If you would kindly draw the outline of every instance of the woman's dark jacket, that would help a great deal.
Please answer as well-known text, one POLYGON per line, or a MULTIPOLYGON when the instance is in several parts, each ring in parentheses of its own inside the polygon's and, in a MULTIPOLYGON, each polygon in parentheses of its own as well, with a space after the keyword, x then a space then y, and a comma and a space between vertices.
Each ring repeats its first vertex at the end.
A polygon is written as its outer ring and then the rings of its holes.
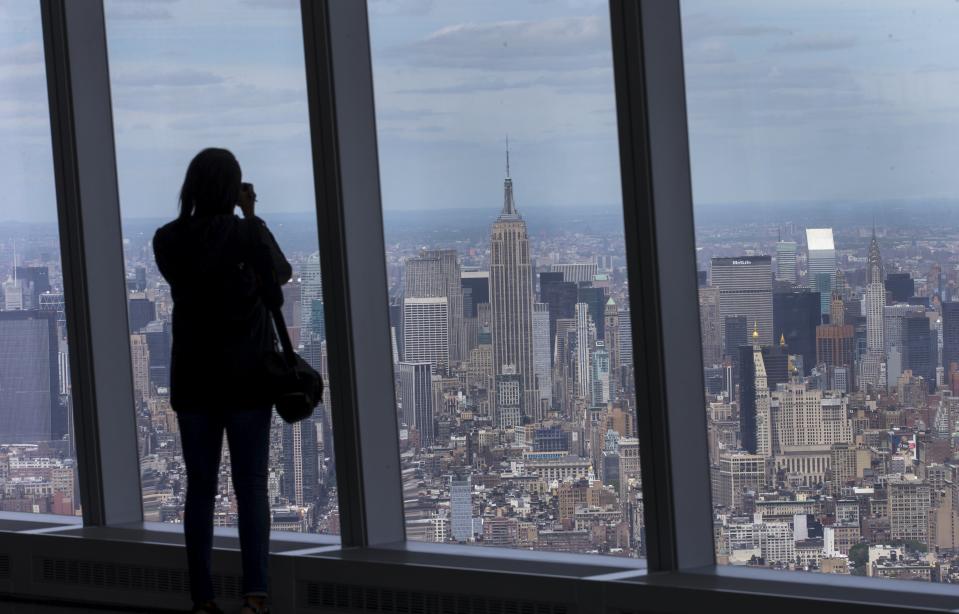
POLYGON ((270 406, 258 381, 263 354, 275 349, 275 333, 266 303, 282 306, 280 285, 290 280, 292 269, 264 222, 257 217, 243 218, 229 214, 193 217, 169 223, 157 230, 152 242, 158 269, 170 285, 174 304, 172 317, 171 404, 175 411, 205 411, 215 409, 250 409, 270 406))

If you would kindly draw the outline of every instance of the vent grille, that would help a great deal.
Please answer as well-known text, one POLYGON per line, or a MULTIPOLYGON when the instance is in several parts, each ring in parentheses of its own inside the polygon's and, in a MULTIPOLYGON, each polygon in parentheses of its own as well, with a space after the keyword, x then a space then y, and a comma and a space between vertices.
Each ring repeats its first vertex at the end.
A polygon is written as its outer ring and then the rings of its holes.
MULTIPOLYGON (((42 582, 157 593, 189 593, 189 580, 187 572, 183 569, 124 564, 101 561, 44 557, 37 557, 35 561, 38 579, 42 582)), ((242 597, 240 578, 233 575, 213 574, 214 589, 217 596, 226 599, 242 597)), ((2 560, 0 560, 0 573, 2 573, 2 560)))
POLYGON ((570 614, 571 610, 564 604, 503 599, 475 596, 357 586, 335 583, 306 582, 306 607, 313 609, 363 613, 374 612, 397 614, 570 614))
POLYGON ((0 580, 5 579, 10 579, 11 575, 11 564, 9 555, 3 554, 5 555, 0 555, 0 580))

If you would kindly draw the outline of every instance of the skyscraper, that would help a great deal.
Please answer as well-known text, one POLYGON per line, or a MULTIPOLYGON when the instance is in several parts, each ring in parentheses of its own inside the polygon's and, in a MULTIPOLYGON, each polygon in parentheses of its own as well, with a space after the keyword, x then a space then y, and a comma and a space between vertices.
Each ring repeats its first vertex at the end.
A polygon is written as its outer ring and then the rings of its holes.
POLYGON ((606 327, 605 328, 605 344, 610 356, 610 385, 611 393, 615 398, 621 386, 620 382, 621 376, 621 359, 619 315, 619 309, 614 299, 611 296, 606 303, 605 312, 606 327))
POLYGON ((884 361, 884 311, 886 300, 886 294, 884 282, 884 269, 874 228, 868 253, 867 280, 865 298, 866 334, 867 350, 862 362, 860 386, 864 389, 869 386, 885 388, 885 382, 881 381, 884 373, 883 365, 884 361))
POLYGON ((703 287, 698 289, 702 350, 704 367, 710 367, 720 364, 722 356, 722 339, 720 335, 719 312, 719 292, 717 288, 703 287))
POLYGON ((545 403, 547 409, 551 401, 552 395, 551 360, 551 347, 549 333, 549 306, 544 303, 534 303, 532 316, 533 344, 533 354, 534 370, 541 403, 545 403))
POLYGON ((730 316, 745 316, 749 327, 757 324, 760 345, 773 345, 772 273, 770 256, 731 257, 718 257, 712 259, 711 281, 713 287, 719 288, 720 319, 722 328, 721 335, 725 337, 725 328, 726 318, 730 316))
POLYGON ((518 213, 515 207, 507 154, 507 174, 504 184, 504 200, 503 209, 491 228, 490 273, 490 295, 494 374, 503 374, 506 367, 512 367, 521 378, 524 411, 530 413, 531 419, 538 420, 539 393, 536 389, 533 362, 532 306, 533 302, 532 272, 526 223, 518 213))
POLYGON ((797 245, 795 241, 787 241, 779 240, 776 245, 776 258, 777 262, 776 269, 776 279, 793 283, 797 281, 796 265, 797 261, 797 245))
POLYGON ((301 275, 300 298, 301 303, 300 314, 300 329, 301 339, 304 343, 313 338, 321 340, 325 339, 323 303, 322 278, 319 253, 315 252, 306 259, 301 275))
POLYGON ((59 416, 62 410, 59 400, 58 342, 55 313, 34 311, 0 311, 0 420, 0 436, 5 442, 18 443, 45 441, 62 437, 59 416))
POLYGON ((471 479, 470 475, 462 476, 452 475, 450 479, 450 531, 452 539, 459 542, 472 541, 473 535, 472 516, 471 479))
POLYGON ((446 373, 449 366, 448 322, 449 308, 446 297, 423 297, 421 298, 405 298, 403 311, 404 323, 403 329, 404 337, 404 362, 430 362, 434 373, 446 373))
POLYGON ((574 317, 574 307, 577 301, 578 290, 574 282, 563 281, 563 272, 543 272, 539 274, 540 280, 540 301, 549 305, 550 327, 550 339, 552 344, 556 334, 556 319, 569 319, 574 317))
POLYGON ((304 507, 315 503, 318 496, 319 478, 317 455, 317 441, 315 419, 311 416, 293 424, 283 422, 282 431, 282 463, 283 467, 282 490, 285 497, 294 505, 304 507))
POLYGON ((959 302, 948 302, 941 305, 943 346, 942 353, 942 364, 948 374, 951 363, 959 363, 959 302))
POLYGON ((830 310, 830 302, 835 281, 836 271, 836 256, 832 228, 807 228, 806 232, 808 255, 807 265, 808 283, 813 290, 820 292, 822 314, 828 314, 830 310), (826 274, 826 278, 820 277, 826 274))
POLYGON ((446 297, 448 306, 448 331, 449 359, 454 362, 464 360, 465 349, 463 335, 463 297, 462 278, 456 250, 450 249, 424 250, 421 255, 410 259, 406 262, 405 298, 423 298, 446 297))
POLYGON ((788 292, 778 292, 773 294, 774 335, 777 340, 784 338, 791 353, 801 355, 803 360, 804 375, 808 375, 810 370, 816 363, 816 328, 821 322, 819 294, 804 288, 788 292))
POLYGON ((432 386, 431 364, 427 362, 399 362, 396 366, 397 388, 397 395, 401 408, 400 420, 411 427, 416 428, 420 436, 421 446, 425 448, 432 445, 434 438, 433 420, 434 416, 432 386))
POLYGON ((592 374, 590 368, 590 356, 595 338, 595 330, 589 312, 588 306, 584 303, 577 303, 575 307, 576 335, 576 372, 577 392, 581 399, 589 399, 591 391, 590 379, 592 374))
POLYGON ((597 341, 596 346, 591 353, 590 404, 593 406, 605 406, 610 399, 610 355, 606 348, 605 343, 601 341, 597 341))
POLYGON ((905 302, 915 294, 915 285, 909 272, 898 272, 896 273, 888 273, 885 282, 885 286, 887 294, 892 302, 905 302))

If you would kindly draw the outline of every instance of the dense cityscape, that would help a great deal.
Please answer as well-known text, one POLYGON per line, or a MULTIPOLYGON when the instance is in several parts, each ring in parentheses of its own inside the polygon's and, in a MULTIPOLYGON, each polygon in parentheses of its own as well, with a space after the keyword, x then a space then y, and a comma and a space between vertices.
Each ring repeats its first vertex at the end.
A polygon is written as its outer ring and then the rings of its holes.
MULTIPOLYGON (((953 462, 959 405, 959 279, 954 266, 959 243, 948 230, 874 223, 843 205, 828 215, 766 215, 744 224, 702 208, 697 211, 699 294, 716 551, 720 563, 943 582, 959 579, 959 504, 953 462), (832 228, 809 221, 829 218, 832 228)), ((615 210, 522 213, 508 174, 499 211, 386 216, 391 333, 408 538, 414 540, 643 557, 645 544, 623 228, 615 210)), ((57 232, 53 224, 7 224, 0 228, 4 266, 0 396, 1 470, 3 510, 78 515, 71 432, 69 370, 57 232)), ((125 223, 129 323, 145 518, 162 522, 181 522, 186 482, 174 413, 169 406, 170 295, 154 264, 149 240, 154 221, 125 223)), ((291 426, 274 417, 269 488, 274 531, 339 532, 331 415, 323 404, 312 418, 291 426)), ((322 282, 314 232, 280 214, 272 225, 294 268, 294 279, 284 288, 286 317, 294 343, 313 366, 328 375, 322 282)), ((237 524, 228 463, 222 465, 216 525, 237 524)))

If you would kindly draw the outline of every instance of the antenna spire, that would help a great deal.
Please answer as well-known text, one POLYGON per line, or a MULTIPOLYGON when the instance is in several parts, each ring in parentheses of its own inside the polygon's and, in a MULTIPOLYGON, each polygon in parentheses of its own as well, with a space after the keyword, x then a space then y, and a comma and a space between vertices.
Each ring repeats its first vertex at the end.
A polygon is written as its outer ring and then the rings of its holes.
POLYGON ((510 178, 509 154, 509 143, 508 132, 506 138, 506 178, 510 178))

